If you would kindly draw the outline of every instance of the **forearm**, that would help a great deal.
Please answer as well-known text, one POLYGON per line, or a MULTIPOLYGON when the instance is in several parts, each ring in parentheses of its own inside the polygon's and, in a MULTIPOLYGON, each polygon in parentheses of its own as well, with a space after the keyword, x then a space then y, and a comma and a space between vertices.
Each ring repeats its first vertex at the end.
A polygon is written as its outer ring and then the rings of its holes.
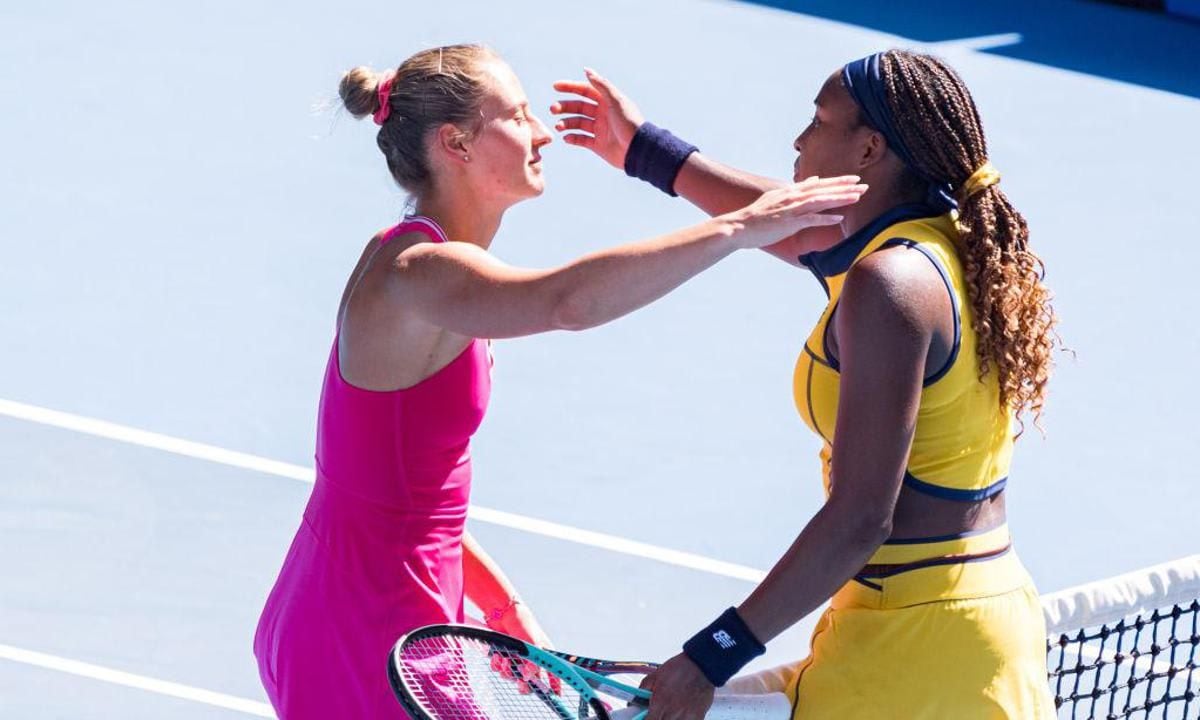
MULTIPOLYGON (((667 192, 680 195, 713 217, 746 206, 768 191, 783 186, 779 181, 749 173, 718 162, 701 154, 695 147, 671 134, 648 123, 643 123, 621 155, 627 172, 667 192)), ((825 233, 810 239, 807 232, 801 232, 761 249, 793 265, 798 264, 798 259, 814 241, 831 244, 831 235, 825 233)))
MULTIPOLYGON (((780 181, 752 174, 723 164, 696 152, 691 154, 676 177, 674 191, 711 216, 727 212, 751 203, 763 193, 785 184, 780 181)), ((819 247, 828 247, 841 239, 840 227, 812 227, 761 249, 793 265, 797 265, 799 256, 819 247)))
POLYGON ((505 607, 516 595, 516 590, 501 569, 472 536, 468 533, 463 537, 463 557, 464 591, 467 597, 486 615, 493 610, 505 607))
POLYGON ((735 221, 718 218, 656 238, 590 254, 555 271, 546 279, 556 287, 554 294, 562 296, 557 324, 565 329, 580 330, 606 323, 653 302, 735 251, 738 247, 731 236, 739 227, 735 221))
POLYGON ((746 206, 758 198, 762 193, 783 185, 780 181, 751 174, 723 164, 696 152, 690 155, 675 178, 674 191, 708 214, 714 216, 746 206))
POLYGON ((738 608, 739 615, 761 643, 768 642, 818 607, 859 571, 888 536, 889 530, 886 523, 869 523, 854 515, 853 507, 847 512, 827 503, 812 519, 767 576, 738 608))
POLYGON ((814 179, 768 191, 746 207, 660 237, 598 251, 554 270, 531 270, 507 266, 481 248, 469 243, 417 244, 401 252, 393 261, 390 287, 395 302, 413 309, 433 324, 467 336, 495 338, 516 337, 556 329, 581 330, 609 322, 658 299, 739 248, 758 247, 806 227, 836 223, 840 216, 822 213, 856 202, 866 188, 852 178, 814 179))

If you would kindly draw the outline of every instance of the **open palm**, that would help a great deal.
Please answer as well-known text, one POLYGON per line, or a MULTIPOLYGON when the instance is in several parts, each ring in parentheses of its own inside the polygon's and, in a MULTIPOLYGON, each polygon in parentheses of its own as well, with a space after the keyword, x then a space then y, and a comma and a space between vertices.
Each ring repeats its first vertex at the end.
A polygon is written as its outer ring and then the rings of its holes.
POLYGON ((550 108, 551 113, 560 117, 555 127, 562 135, 566 143, 590 149, 611 165, 623 170, 626 154, 633 136, 644 120, 636 105, 619 91, 611 82, 589 69, 586 73, 586 81, 557 81, 553 86, 556 91, 578 96, 557 101, 550 108))

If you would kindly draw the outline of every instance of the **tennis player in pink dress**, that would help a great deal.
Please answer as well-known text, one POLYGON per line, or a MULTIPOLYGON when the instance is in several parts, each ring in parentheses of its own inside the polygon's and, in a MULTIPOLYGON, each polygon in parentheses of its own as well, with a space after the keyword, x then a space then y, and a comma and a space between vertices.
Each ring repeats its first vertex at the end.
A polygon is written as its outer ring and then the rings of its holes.
MULTIPOLYGON (((854 177, 810 180, 767 193, 745 208, 660 237, 598 252, 550 271, 508 267, 488 252, 506 208, 543 192, 540 150, 552 140, 548 129, 530 113, 525 94, 512 70, 487 47, 462 45, 422 50, 395 69, 378 75, 363 67, 346 72, 339 91, 348 110, 358 118, 371 115, 380 128, 376 139, 394 179, 412 196, 416 213, 370 240, 346 285, 325 376, 318 419, 315 484, 294 539, 261 616, 253 643, 261 678, 276 712, 282 720, 405 717, 386 682, 388 651, 401 635, 424 624, 464 621, 465 598, 481 609, 489 626, 542 645, 548 639, 507 578, 465 531, 471 476, 470 439, 481 423, 490 395, 490 340, 561 329, 578 330, 608 322, 655 300, 738 249, 768 246, 808 227, 838 223, 840 216, 822 212, 855 202, 865 189, 854 177)), ((672 157, 658 157, 638 174, 651 181, 674 173, 692 149, 678 148, 672 157)))

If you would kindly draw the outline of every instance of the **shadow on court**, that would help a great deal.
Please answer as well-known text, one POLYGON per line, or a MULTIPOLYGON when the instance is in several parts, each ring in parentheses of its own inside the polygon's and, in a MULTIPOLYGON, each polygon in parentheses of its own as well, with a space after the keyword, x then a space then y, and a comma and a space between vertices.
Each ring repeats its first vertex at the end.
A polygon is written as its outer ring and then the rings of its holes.
POLYGON ((742 0, 748 2, 874 29, 927 43, 1019 32, 1022 42, 982 51, 1144 86, 1200 98, 1200 74, 1195 71, 1200 57, 1200 22, 1096 2, 1077 0, 1009 0, 999 3, 963 3, 959 0, 911 0, 901 3, 853 3, 842 0, 742 0))

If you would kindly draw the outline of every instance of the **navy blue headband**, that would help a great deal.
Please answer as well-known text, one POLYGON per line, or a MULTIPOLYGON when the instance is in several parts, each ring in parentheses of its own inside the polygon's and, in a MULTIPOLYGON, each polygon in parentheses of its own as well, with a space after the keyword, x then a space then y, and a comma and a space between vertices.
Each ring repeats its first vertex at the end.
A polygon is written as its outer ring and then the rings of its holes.
POLYGON ((921 171, 913 161, 912 155, 895 126, 895 119, 887 102, 887 90, 880 71, 882 53, 877 53, 846 64, 842 71, 843 83, 863 113, 868 124, 884 136, 890 147, 911 170, 929 184, 926 202, 941 212, 949 212, 958 208, 951 184, 934 180, 921 171))

